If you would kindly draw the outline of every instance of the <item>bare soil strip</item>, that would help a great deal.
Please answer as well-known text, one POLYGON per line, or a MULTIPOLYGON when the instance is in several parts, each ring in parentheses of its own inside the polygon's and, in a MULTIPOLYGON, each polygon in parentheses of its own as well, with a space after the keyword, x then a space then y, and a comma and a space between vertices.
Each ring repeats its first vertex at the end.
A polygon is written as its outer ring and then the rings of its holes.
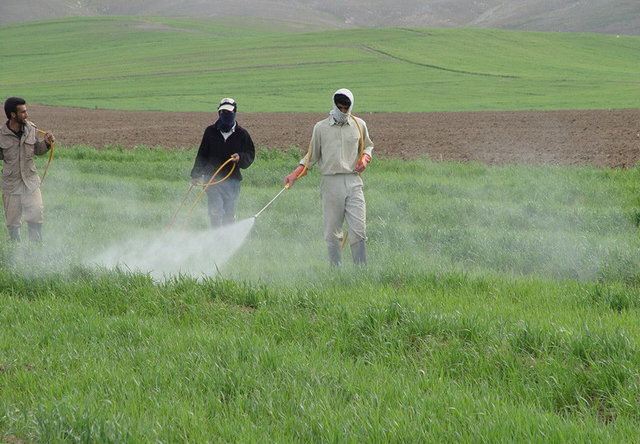
MULTIPOLYGON (((375 145, 374 155, 412 159, 427 155, 434 161, 479 162, 492 165, 523 164, 589 165, 607 167, 634 167, 640 158, 640 109, 624 110, 577 110, 498 112, 373 113, 356 114, 365 119, 375 145)), ((174 148, 193 148, 198 146, 205 127, 215 121, 216 113, 134 111, 116 111, 28 105, 30 119, 40 127, 54 132, 60 145, 86 145, 98 148, 115 145, 131 148, 138 146, 174 148)), ((291 147, 306 149, 314 123, 327 115, 316 113, 245 113, 239 109, 238 122, 249 130, 257 146, 273 149, 287 149, 291 147)))

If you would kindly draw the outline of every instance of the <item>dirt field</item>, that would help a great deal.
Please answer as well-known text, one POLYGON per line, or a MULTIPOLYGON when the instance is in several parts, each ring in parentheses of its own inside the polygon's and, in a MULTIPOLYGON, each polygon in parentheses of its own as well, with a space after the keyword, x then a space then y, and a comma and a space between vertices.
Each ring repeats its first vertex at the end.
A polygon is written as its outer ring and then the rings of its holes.
MULTIPOLYGON (((366 120, 375 146, 374 155, 410 159, 425 155, 436 161, 474 161, 497 165, 524 163, 532 164, 593 165, 611 167, 633 167, 640 158, 640 108, 635 110, 512 112, 390 113, 356 114, 366 120)), ((205 127, 215 121, 216 113, 185 113, 91 110, 28 105, 30 119, 41 128, 53 131, 61 147, 80 144, 101 148, 108 145, 177 147, 190 148, 198 146, 205 127)), ((241 113, 237 114, 239 123, 249 130, 257 146, 280 149, 296 146, 306 148, 313 124, 326 115, 313 113, 241 113)))

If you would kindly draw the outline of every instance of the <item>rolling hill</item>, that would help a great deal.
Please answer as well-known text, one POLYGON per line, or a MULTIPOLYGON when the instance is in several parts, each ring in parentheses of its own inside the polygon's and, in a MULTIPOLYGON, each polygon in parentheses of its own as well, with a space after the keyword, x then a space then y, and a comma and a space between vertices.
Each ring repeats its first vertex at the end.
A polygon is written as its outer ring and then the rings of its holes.
POLYGON ((212 97, 232 96, 256 112, 324 110, 327 105, 324 92, 348 84, 355 94, 368 98, 357 105, 359 112, 449 111, 636 108, 639 37, 581 33, 551 33, 481 29, 423 28, 369 28, 299 32, 285 31, 271 22, 214 18, 148 18, 126 16, 61 19, 0 26, 0 40, 10 48, 22 48, 18 53, 0 54, 3 75, 0 85, 1 96, 18 95, 28 97, 32 103, 90 108, 144 110, 210 110, 212 97))
POLYGON ((425 27, 476 27, 519 30, 575 32, 590 32, 627 35, 640 35, 640 3, 636 0, 483 0, 436 0, 427 2, 420 0, 351 0, 347 2, 335 0, 236 0, 232 2, 221 2, 197 0, 4 0, 0 4, 0 24, 42 19, 84 16, 134 15, 183 16, 252 17, 296 23, 308 29, 326 29, 352 27, 377 27, 400 26, 425 27))

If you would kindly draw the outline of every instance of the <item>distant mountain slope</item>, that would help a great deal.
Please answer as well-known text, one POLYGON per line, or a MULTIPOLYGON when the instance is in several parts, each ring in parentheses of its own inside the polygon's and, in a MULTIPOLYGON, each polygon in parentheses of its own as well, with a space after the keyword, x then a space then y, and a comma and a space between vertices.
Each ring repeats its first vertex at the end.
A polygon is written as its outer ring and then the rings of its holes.
POLYGON ((224 2, 212 0, 1 0, 0 5, 0 24, 32 20, 77 16, 116 15, 160 15, 164 16, 189 15, 241 16, 283 20, 300 23, 310 28, 368 27, 393 26, 442 27, 482 27, 517 30, 555 31, 572 32, 593 32, 613 34, 640 35, 640 0, 493 0, 378 0, 237 0, 224 2))

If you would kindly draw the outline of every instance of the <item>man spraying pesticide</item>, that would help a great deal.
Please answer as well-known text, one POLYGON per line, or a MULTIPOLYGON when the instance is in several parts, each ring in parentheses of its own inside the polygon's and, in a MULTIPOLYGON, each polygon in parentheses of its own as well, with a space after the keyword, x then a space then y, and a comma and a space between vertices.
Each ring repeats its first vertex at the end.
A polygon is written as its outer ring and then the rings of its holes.
MULTIPOLYGON (((324 236, 328 246, 329 257, 331 264, 336 266, 341 264, 341 243, 348 238, 350 242, 353 259, 356 264, 366 264, 366 209, 361 174, 371 160, 372 144, 365 121, 350 114, 354 101, 353 94, 347 89, 340 89, 332 96, 333 107, 328 118, 317 123, 314 127, 309 150, 293 173, 285 177, 284 188, 251 218, 226 226, 229 230, 234 229, 234 234, 226 233, 223 237, 235 240, 236 247, 240 245, 258 217, 286 190, 294 184, 297 178, 304 176, 308 168, 317 163, 322 176, 321 191, 323 202, 324 236), (342 226, 345 220, 349 227, 347 238, 343 235, 342 226)), ((230 172, 221 179, 214 180, 219 171, 215 171, 208 184, 214 190, 222 183, 230 172)), ((198 165, 203 164, 197 158, 191 175, 194 179, 201 174, 198 165)), ((227 152, 225 162, 238 162, 227 152)), ((201 157, 203 148, 202 144, 197 157, 201 157)), ((217 168, 224 168, 224 163, 217 168)), ((219 164, 224 159, 218 159, 219 164)))
POLYGON ((224 97, 220 102, 218 108, 218 120, 213 124, 206 128, 191 172, 192 181, 193 185, 204 185, 208 200, 208 211, 211 227, 215 228, 235 221, 236 211, 242 177, 239 169, 246 169, 253 163, 255 156, 254 144, 248 131, 239 125, 236 121, 237 105, 234 99, 224 97), (210 186, 213 178, 212 174, 219 172, 226 180, 217 181, 216 186, 210 186), (207 184, 202 184, 201 180, 203 176, 212 178, 207 184))
POLYGON ((306 174, 306 170, 317 163, 322 178, 320 191, 322 198, 324 233, 324 238, 327 244, 329 259, 332 265, 337 266, 341 265, 341 244, 344 239, 342 227, 345 220, 348 226, 348 235, 354 264, 366 264, 366 205, 363 190, 363 182, 361 176, 370 161, 373 147, 365 121, 352 115, 354 100, 352 92, 347 89, 340 89, 332 95, 332 109, 327 118, 316 123, 313 129, 309 150, 295 170, 284 178, 285 189, 294 185, 295 181, 306 174))
POLYGON ((165 233, 172 228, 179 214, 195 187, 203 188, 191 205, 183 222, 183 233, 173 233, 168 241, 164 235, 160 240, 151 243, 144 248, 134 248, 125 245, 125 251, 135 251, 136 253, 121 254, 121 246, 105 253, 103 261, 109 264, 119 264, 113 258, 132 267, 157 273, 168 273, 176 271, 205 273, 225 263, 241 245, 251 229, 255 217, 236 222, 236 212, 242 177, 240 170, 251 166, 255 158, 255 147, 249 132, 236 122, 237 104, 233 98, 224 98, 219 102, 216 122, 205 129, 191 172, 191 185, 166 228, 165 233), (208 213, 210 225, 213 231, 196 233, 186 233, 191 215, 199 201, 206 194, 208 201, 208 213))

